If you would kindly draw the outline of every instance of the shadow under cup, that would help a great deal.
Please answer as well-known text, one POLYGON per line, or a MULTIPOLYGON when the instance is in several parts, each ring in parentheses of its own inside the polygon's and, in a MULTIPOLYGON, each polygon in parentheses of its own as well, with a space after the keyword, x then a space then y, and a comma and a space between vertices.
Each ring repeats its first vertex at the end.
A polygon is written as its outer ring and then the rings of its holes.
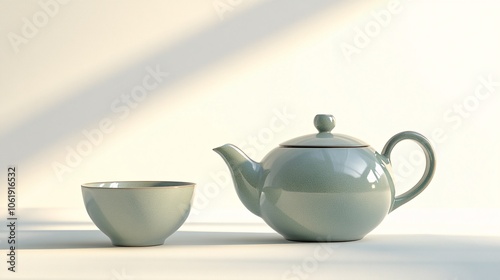
POLYGON ((162 245, 167 237, 174 233, 186 220, 190 212, 195 184, 187 182, 161 181, 117 181, 115 182, 102 182, 88 183, 81 185, 82 193, 86 209, 90 217, 97 227, 110 238, 114 246, 149 246, 162 245))

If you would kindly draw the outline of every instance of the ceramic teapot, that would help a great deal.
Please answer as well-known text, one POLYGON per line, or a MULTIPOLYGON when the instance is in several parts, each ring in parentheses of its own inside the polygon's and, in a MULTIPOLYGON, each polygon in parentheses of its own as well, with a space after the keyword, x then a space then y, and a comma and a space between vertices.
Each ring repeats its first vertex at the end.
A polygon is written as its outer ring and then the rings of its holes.
POLYGON ((319 133, 302 136, 285 142, 267 154, 260 163, 252 160, 233 144, 227 144, 213 150, 221 155, 229 167, 239 198, 251 212, 263 218, 266 223, 288 240, 299 241, 346 241, 359 240, 380 224, 387 214, 411 200, 423 191, 431 181, 435 170, 435 158, 433 148, 427 139, 417 132, 407 131, 396 134, 386 143, 380 154, 365 142, 350 136, 330 132, 335 126, 334 116, 321 114, 315 117, 314 124, 319 133), (397 143, 403 140, 413 140, 420 146, 425 154, 426 164, 424 173, 416 185, 403 194, 396 196, 390 158, 391 152, 397 143))

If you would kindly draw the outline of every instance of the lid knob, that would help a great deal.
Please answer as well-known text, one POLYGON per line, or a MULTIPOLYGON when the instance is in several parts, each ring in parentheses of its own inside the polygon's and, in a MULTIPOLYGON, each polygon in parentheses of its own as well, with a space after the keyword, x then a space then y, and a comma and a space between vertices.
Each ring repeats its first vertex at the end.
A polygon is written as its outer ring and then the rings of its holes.
POLYGON ((315 116, 314 120, 314 124, 317 129, 320 133, 323 132, 330 132, 335 126, 335 119, 333 115, 325 114, 319 114, 315 116))

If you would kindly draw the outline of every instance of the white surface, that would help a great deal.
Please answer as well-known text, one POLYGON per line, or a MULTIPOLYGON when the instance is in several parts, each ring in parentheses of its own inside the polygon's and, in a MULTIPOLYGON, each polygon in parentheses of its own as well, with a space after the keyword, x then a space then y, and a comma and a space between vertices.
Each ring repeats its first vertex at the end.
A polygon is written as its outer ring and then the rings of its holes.
POLYGON ((0 272, 1 279, 112 279, 117 280, 138 279, 423 279, 456 280, 497 279, 500 272, 500 237, 485 236, 416 234, 371 234, 359 241, 338 243, 300 243, 287 241, 263 224, 249 224, 231 225, 223 224, 201 225, 186 225, 169 238, 163 246, 132 248, 111 246, 109 239, 99 231, 91 227, 75 229, 67 226, 65 230, 28 230, 18 232, 20 250, 18 250, 18 273, 9 273, 3 266, 0 272))
MULTIPOLYGON (((17 252, 18 260, 18 273, 8 273, 5 266, 0 268, 1 279, 110 279, 114 280, 137 279, 419 279, 453 280, 475 279, 497 279, 500 272, 500 211, 469 209, 442 209, 414 210, 401 208, 390 214, 375 230, 360 241, 339 243, 299 243, 286 241, 260 220, 256 223, 249 222, 224 224, 210 223, 186 223, 161 246, 138 248, 113 247, 108 238, 95 227, 88 218, 86 222, 42 222, 34 220, 19 221, 17 239, 20 248, 17 252)), ((7 232, 0 232, 0 236, 7 236, 7 232)))

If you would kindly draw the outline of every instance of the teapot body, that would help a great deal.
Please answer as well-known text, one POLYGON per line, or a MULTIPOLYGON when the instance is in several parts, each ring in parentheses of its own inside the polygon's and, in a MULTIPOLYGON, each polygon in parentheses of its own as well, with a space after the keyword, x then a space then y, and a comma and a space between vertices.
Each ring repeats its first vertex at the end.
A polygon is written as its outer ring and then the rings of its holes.
POLYGON ((313 147, 295 148, 280 147, 271 151, 261 162, 264 176, 262 190, 260 196, 260 215, 268 225, 289 240, 304 241, 347 241, 361 239, 378 225, 390 211, 394 198, 394 187, 389 160, 369 146, 357 148, 350 147, 342 148, 317 148, 313 147))

